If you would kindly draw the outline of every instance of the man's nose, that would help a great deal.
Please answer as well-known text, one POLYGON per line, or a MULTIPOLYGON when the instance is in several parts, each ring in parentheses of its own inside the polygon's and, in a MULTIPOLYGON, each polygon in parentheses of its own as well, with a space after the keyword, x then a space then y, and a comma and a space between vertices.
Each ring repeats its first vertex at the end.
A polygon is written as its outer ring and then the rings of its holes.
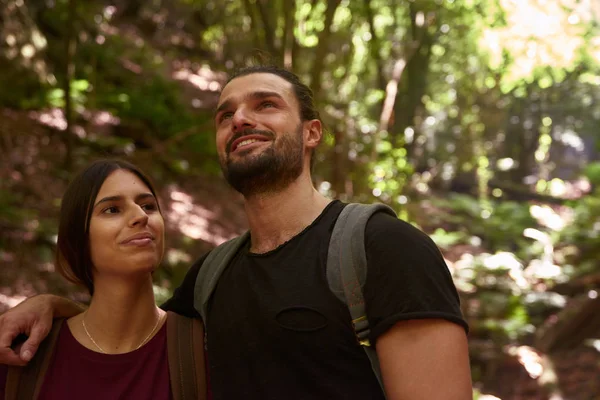
POLYGON ((248 128, 254 128, 256 125, 251 113, 248 109, 244 108, 239 108, 235 113, 232 118, 232 123, 234 131, 242 130, 248 128))

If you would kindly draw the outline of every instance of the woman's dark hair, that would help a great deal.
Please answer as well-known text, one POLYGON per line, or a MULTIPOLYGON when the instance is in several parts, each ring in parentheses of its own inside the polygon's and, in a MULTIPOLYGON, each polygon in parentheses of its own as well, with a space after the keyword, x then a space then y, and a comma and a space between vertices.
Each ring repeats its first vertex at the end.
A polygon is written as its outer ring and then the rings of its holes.
POLYGON ((134 174, 146 185, 153 195, 157 197, 153 185, 147 176, 136 166, 126 161, 115 159, 103 159, 94 162, 78 174, 69 184, 63 196, 61 204, 56 256, 56 268, 61 275, 71 282, 85 286, 92 296, 94 292, 94 287, 92 275, 92 268, 91 253, 89 245, 89 228, 94 202, 100 189, 107 177, 117 170, 125 170, 134 174))

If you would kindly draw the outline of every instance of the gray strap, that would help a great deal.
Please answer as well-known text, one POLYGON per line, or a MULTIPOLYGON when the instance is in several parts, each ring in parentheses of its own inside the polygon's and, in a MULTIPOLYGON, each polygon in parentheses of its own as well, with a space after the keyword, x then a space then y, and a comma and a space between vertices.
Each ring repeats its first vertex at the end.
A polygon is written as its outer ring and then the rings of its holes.
POLYGON ((347 205, 342 211, 336 222, 330 241, 327 264, 327 278, 332 292, 344 303, 348 306, 357 339, 363 348, 370 361, 373 371, 385 393, 377 354, 374 348, 370 346, 369 339, 370 330, 366 312, 363 290, 367 273, 367 263, 365 245, 365 228, 370 217, 377 212, 384 212, 396 216, 393 210, 387 206, 382 204, 368 205, 353 203, 347 205))
POLYGON ((226 242, 218 246, 210 252, 200 268, 195 285, 194 298, 194 305, 196 309, 200 314, 204 323, 205 331, 207 326, 207 313, 208 303, 213 292, 217 284, 219 277, 232 260, 242 246, 249 240, 250 236, 249 231, 242 235, 226 242))

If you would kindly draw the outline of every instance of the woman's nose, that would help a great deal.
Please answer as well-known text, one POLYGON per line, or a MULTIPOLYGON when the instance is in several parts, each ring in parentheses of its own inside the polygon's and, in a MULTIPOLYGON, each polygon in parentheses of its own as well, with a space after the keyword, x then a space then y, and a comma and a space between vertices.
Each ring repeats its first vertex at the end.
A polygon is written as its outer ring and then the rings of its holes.
POLYGON ((148 216, 146 212, 140 207, 136 206, 135 210, 134 210, 130 220, 130 226, 141 225, 146 225, 146 224, 148 220, 148 216))

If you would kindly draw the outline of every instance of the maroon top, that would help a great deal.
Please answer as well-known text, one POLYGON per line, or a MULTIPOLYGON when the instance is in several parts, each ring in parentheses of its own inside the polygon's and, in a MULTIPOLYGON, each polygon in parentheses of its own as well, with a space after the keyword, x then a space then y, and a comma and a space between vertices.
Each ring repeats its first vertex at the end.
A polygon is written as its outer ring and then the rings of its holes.
MULTIPOLYGON (((125 354, 114 355, 98 353, 87 349, 74 338, 65 322, 59 334, 53 358, 46 375, 40 394, 39 400, 48 400, 72 398, 79 398, 89 400, 122 399, 141 400, 152 399, 163 400, 172 399, 169 376, 167 349, 166 323, 151 340, 139 349, 125 354)), ((0 365, 0 400, 4 400, 7 369, 6 365, 0 365)))

